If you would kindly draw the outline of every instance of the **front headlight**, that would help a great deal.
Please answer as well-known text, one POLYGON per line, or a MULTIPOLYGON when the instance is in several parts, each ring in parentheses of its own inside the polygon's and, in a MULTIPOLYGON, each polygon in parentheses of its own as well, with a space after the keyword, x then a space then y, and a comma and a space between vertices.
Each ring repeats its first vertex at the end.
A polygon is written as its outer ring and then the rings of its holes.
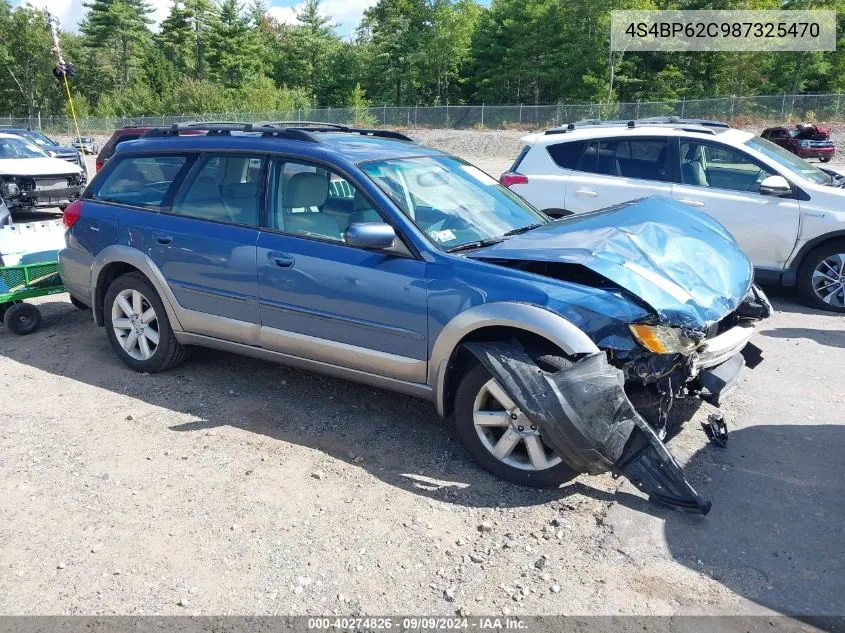
POLYGON ((697 341, 683 334, 682 329, 661 325, 654 326, 644 325, 628 325, 636 340, 646 349, 657 354, 688 354, 695 350, 698 345, 697 341))

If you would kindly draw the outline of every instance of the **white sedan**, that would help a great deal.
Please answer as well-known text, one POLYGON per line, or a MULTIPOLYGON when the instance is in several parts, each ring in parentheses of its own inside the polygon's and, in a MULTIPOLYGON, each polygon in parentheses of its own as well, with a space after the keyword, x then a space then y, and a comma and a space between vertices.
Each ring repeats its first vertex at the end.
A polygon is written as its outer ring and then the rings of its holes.
POLYGON ((56 207, 63 208, 79 197, 86 183, 86 177, 79 167, 64 160, 51 157, 37 146, 16 135, 0 133, 0 197, 3 203, 0 207, 0 217, 4 206, 11 213, 42 207, 56 207))

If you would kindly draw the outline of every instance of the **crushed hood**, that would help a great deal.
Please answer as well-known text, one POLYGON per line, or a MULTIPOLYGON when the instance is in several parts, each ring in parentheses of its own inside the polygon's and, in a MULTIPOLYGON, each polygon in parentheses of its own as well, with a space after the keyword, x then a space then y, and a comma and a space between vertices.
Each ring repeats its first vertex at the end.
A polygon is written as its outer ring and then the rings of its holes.
POLYGON ((649 305, 662 323, 679 327, 706 328, 737 308, 748 292, 753 278, 753 265, 726 229, 711 217, 665 197, 652 197, 634 201, 595 212, 567 217, 547 224, 527 233, 509 238, 502 242, 470 253, 469 257, 487 261, 526 261, 581 265, 649 305))
POLYGON ((47 157, 39 157, 37 158, 22 158, 0 159, 0 175, 37 177, 42 176, 59 178, 64 176, 81 174, 81 169, 77 166, 59 158, 47 157))

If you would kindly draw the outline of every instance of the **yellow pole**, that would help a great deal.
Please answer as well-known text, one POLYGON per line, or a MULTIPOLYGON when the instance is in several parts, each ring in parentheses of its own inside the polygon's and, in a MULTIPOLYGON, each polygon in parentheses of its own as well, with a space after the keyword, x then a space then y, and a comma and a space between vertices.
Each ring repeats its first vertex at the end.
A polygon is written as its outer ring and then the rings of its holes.
POLYGON ((75 112, 75 109, 72 97, 70 92, 66 73, 63 78, 66 91, 70 106, 71 112, 75 127, 76 133, 76 140, 81 142, 81 137, 77 119, 75 112))

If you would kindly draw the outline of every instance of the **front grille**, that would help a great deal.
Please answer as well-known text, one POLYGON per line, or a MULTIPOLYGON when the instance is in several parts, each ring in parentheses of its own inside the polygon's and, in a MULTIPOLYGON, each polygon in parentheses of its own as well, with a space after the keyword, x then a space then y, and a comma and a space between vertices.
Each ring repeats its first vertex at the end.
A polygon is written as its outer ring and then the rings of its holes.
POLYGON ((34 178, 18 178, 18 185, 21 191, 34 191, 36 188, 36 184, 34 178))

